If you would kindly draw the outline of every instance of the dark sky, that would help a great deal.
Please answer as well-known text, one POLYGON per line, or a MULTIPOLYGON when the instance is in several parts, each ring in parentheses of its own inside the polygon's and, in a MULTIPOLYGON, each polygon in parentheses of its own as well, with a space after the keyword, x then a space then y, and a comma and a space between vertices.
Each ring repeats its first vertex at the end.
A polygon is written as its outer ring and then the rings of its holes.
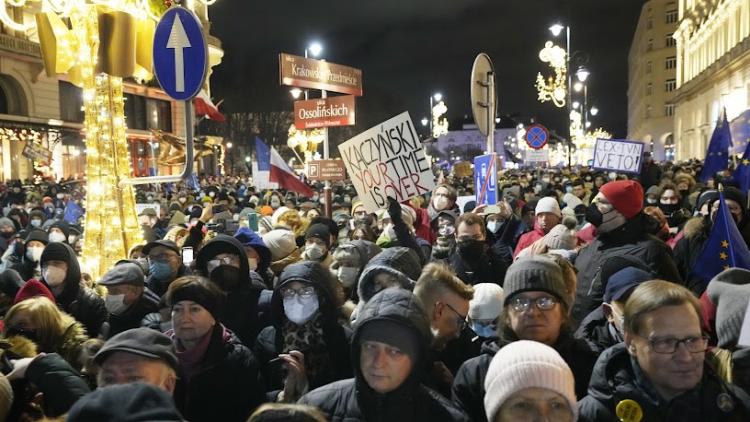
POLYGON ((364 96, 357 100, 357 126, 365 129, 405 110, 409 111, 415 123, 429 113, 429 96, 436 91, 443 92, 451 119, 471 114, 468 88, 471 67, 476 53, 487 52, 492 59, 498 74, 499 114, 516 114, 523 120, 534 117, 540 122, 563 133, 565 114, 549 102, 539 104, 534 83, 537 71, 550 72, 538 59, 538 52, 551 35, 547 28, 556 21, 571 21, 572 50, 588 60, 587 66, 592 73, 589 84, 589 101, 601 110, 593 124, 608 129, 618 137, 625 137, 627 120, 627 55, 642 4, 641 0, 572 0, 568 2, 543 0, 276 0, 219 0, 210 10, 213 34, 222 40, 225 55, 222 64, 215 69, 211 80, 214 100, 224 99, 223 112, 292 110, 289 88, 280 86, 278 80, 278 52, 302 55, 310 41, 318 39, 324 46, 322 57, 329 61, 359 68, 363 70, 364 96))

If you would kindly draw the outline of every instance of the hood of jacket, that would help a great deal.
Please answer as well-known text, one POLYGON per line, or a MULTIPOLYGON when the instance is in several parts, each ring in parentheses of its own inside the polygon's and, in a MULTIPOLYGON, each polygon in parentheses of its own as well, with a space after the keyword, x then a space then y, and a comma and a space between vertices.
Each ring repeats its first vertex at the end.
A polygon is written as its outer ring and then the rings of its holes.
POLYGON ((374 283, 374 276, 383 271, 395 277, 400 283, 403 288, 410 290, 412 289, 421 272, 421 266, 419 258, 415 251, 409 248, 403 247, 392 247, 384 250, 372 258, 361 273, 358 284, 357 289, 360 300, 367 301, 377 292, 374 283))
POLYGON ((366 240, 353 240, 348 243, 352 245, 358 250, 361 259, 360 266, 362 268, 367 265, 368 262, 382 251, 380 247, 373 242, 366 240))
POLYGON ((283 299, 281 293, 282 288, 293 282, 300 282, 304 284, 314 286, 318 295, 319 305, 319 311, 327 322, 336 322, 338 314, 337 300, 335 296, 334 285, 337 282, 329 271, 318 262, 312 261, 302 261, 287 266, 282 272, 279 277, 278 283, 274 287, 272 298, 272 318, 274 326, 280 327, 286 317, 285 316, 283 306, 283 299))
POLYGON ((263 241, 260 235, 248 228, 243 227, 238 230, 234 236, 244 247, 252 247, 258 254, 260 259, 258 263, 258 272, 263 271, 271 265, 271 253, 269 249, 263 241))
MULTIPOLYGON (((73 249, 65 243, 61 242, 52 242, 46 246, 40 260, 40 265, 50 260, 62 260, 66 262, 68 266, 65 279, 63 283, 64 287, 63 292, 55 298, 59 305, 66 305, 76 299, 81 288, 80 282, 81 276, 80 265, 73 249)), ((45 284, 45 286, 51 289, 46 280, 42 277, 41 281, 45 284)))
POLYGON ((239 269, 240 283, 238 288, 249 286, 250 282, 249 266, 246 253, 242 244, 239 240, 227 235, 219 234, 204 245, 198 253, 196 259, 196 269, 202 274, 208 277, 207 264, 210 259, 221 253, 228 253, 238 255, 240 259, 240 265, 239 269))

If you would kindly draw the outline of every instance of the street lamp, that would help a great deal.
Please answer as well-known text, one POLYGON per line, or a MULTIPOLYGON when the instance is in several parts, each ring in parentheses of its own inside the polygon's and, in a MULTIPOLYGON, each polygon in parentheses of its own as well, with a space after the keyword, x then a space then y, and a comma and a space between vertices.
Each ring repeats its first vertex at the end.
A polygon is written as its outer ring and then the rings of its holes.
MULTIPOLYGON (((318 57, 322 51, 323 47, 321 43, 317 42, 312 42, 308 47, 306 50, 306 54, 309 49, 309 53, 314 57, 318 57)), ((307 58, 307 53, 306 56, 307 58)))
MULTIPOLYGON (((570 116, 571 109, 572 87, 572 81, 570 69, 571 46, 570 41, 570 26, 566 25, 564 26, 559 23, 554 23, 549 29, 553 36, 557 37, 561 34, 563 29, 565 29, 566 35, 566 61, 567 83, 567 97, 568 111, 567 115, 570 116)), ((568 121, 568 128, 567 132, 568 138, 568 168, 572 167, 572 135, 570 127, 570 121, 568 121)))
POLYGON ((596 116, 598 114, 599 110, 596 106, 592 106, 590 112, 592 116, 596 116))
POLYGON ((566 28, 566 27, 558 23, 556 23, 549 27, 550 32, 556 37, 560 35, 561 31, 566 28))
POLYGON ((226 145, 226 149, 227 148, 230 160, 230 172, 233 172, 234 168, 234 160, 233 156, 232 151, 231 152, 233 146, 232 142, 228 142, 226 145))
POLYGON ((580 92, 584 89, 584 85, 582 82, 578 82, 578 81, 574 83, 573 87, 574 91, 579 92, 580 92))
POLYGON ((580 103, 577 101, 573 101, 572 104, 572 108, 574 109, 578 109, 580 107, 580 103))
POLYGON ((585 67, 581 66, 577 69, 576 74, 577 78, 580 82, 585 83, 590 74, 590 72, 585 67))
POLYGON ((421 124, 426 127, 429 123, 429 119, 427 117, 423 117, 421 120, 421 124))
POLYGON ((302 90, 298 88, 294 88, 290 90, 291 97, 292 96, 295 100, 299 98, 302 93, 302 90))

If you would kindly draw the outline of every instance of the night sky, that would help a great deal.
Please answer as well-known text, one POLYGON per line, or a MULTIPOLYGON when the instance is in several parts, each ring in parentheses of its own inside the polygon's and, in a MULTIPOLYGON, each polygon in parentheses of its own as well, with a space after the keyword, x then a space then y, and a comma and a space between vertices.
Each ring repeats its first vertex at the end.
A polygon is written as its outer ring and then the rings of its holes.
MULTIPOLYGON (((363 69, 364 97, 357 99, 357 127, 365 129, 405 110, 409 111, 415 123, 429 114, 429 96, 436 91, 443 93, 451 120, 470 115, 469 76, 474 58, 478 52, 487 52, 495 64, 499 94, 498 115, 515 115, 522 122, 532 118, 564 134, 565 113, 550 103, 539 103, 534 85, 537 72, 551 73, 538 58, 538 52, 552 36, 547 28, 556 21, 571 23, 572 50, 585 61, 592 74, 589 80, 589 103, 597 105, 601 114, 592 120, 595 127, 603 126, 617 137, 625 137, 627 129, 627 56, 643 1, 634 0, 574 0, 567 2, 544 0, 304 0, 218 0, 210 9, 211 33, 222 40, 225 55, 222 64, 214 69, 211 81, 214 101, 224 99, 223 112, 292 110, 289 88, 280 86, 278 80, 278 52, 302 55, 310 41, 317 40, 325 46, 321 57, 329 61, 363 69)), ((564 47, 562 36, 557 42, 564 47)))

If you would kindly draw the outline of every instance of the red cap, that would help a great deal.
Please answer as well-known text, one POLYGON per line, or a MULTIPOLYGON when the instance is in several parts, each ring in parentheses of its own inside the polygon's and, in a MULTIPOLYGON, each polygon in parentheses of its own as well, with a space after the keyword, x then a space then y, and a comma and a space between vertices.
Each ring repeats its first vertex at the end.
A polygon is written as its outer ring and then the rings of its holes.
POLYGON ((54 303, 56 303, 54 295, 41 281, 34 279, 30 279, 20 288, 16 295, 13 303, 14 305, 24 300, 39 296, 44 296, 54 303))
POLYGON ((630 180, 624 180, 606 183, 599 190, 613 206, 619 212, 624 215, 626 219, 631 219, 637 215, 643 208, 644 196, 643 188, 638 182, 630 180))

